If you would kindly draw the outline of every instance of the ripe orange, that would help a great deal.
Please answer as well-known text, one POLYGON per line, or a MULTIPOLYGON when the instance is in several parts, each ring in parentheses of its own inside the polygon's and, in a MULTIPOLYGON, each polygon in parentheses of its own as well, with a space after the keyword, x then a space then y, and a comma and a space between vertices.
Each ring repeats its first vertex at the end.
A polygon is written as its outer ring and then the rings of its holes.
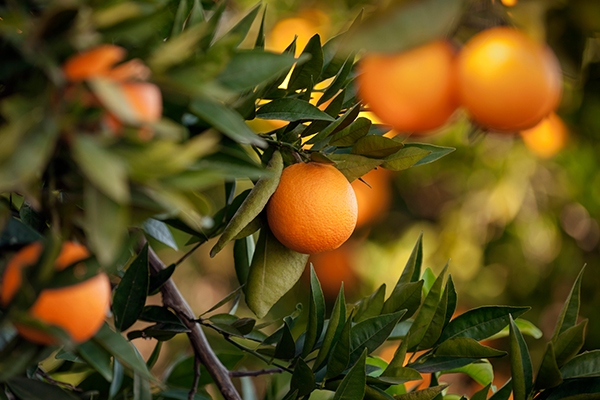
MULTIPOLYGON (((111 290, 109 280, 105 273, 101 273, 93 277, 75 285, 53 289, 45 289, 41 291, 36 301, 29 311, 30 315, 42 322, 62 328, 76 342, 82 342, 92 337, 101 326, 105 318, 110 302, 111 290)), ((43 245, 39 242, 35 242, 20 250, 8 263, 1 282, 0 303, 5 307, 12 300, 22 283, 22 269, 35 264, 43 251, 43 245)), ((58 257, 55 261, 54 266, 59 272, 74 263, 89 257, 87 249, 82 245, 72 242, 65 242, 58 257)), ((15 323, 18 333, 32 342, 49 345, 57 342, 56 338, 28 326, 15 323)))
POLYGON ((292 42, 296 36, 296 51, 295 55, 298 56, 304 49, 311 37, 318 33, 321 37, 321 43, 325 43, 325 38, 329 31, 330 21, 329 16, 320 10, 314 9, 307 9, 298 13, 296 17, 283 19, 276 23, 267 38, 267 50, 278 52, 284 51, 292 42))
POLYGON ((66 60, 63 66, 63 71, 68 80, 75 82, 107 74, 113 65, 125 58, 126 52, 124 48, 117 46, 108 44, 104 44, 93 48, 89 50, 73 56, 66 60))
POLYGON ((136 119, 143 123, 150 123, 157 122, 162 117, 162 98, 160 90, 156 85, 144 82, 134 82, 130 83, 122 83, 121 88, 125 97, 135 113, 136 119))
POLYGON ((464 47, 460 53, 457 60, 458 92, 462 105, 466 108, 472 119, 484 127, 495 131, 513 132, 532 127, 557 107, 561 96, 561 73, 559 64, 555 56, 548 47, 532 40, 516 29, 505 27, 497 27, 482 32, 473 37, 464 47))
POLYGON ((440 127, 449 119, 457 107, 455 92, 455 64, 454 49, 447 41, 436 41, 398 54, 373 54, 365 56, 360 62, 360 73, 358 77, 359 93, 362 99, 383 123, 392 125, 397 131, 421 133, 440 127))
POLYGON ((357 203, 354 191, 345 176, 333 166, 310 162, 294 164, 284 169, 278 188, 270 199, 266 207, 269 226, 277 239, 287 247, 295 251, 306 254, 312 254, 337 248, 349 238, 355 227, 357 219, 357 203))
POLYGON ((391 184, 390 186, 391 171, 380 168, 371 171, 362 177, 371 187, 357 179, 351 183, 356 195, 358 207, 358 217, 356 226, 359 227, 375 221, 384 215, 391 203, 391 184))
POLYGON ((549 158, 553 156, 566 145, 568 131, 566 126, 559 116, 553 112, 532 128, 520 132, 524 142, 531 151, 542 158, 549 158))

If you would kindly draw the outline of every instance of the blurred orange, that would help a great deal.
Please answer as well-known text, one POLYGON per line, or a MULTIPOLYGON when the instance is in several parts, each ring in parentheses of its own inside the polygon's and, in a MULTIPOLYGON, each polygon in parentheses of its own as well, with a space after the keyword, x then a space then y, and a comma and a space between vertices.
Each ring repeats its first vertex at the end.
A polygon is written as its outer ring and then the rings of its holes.
POLYGON ((275 52, 282 52, 290 45, 297 35, 296 46, 296 57, 300 54, 312 36, 318 33, 321 37, 321 43, 323 44, 327 37, 330 27, 330 17, 321 10, 313 9, 301 10, 295 17, 280 20, 273 28, 267 38, 266 49, 275 52))
POLYGON ((350 295, 355 292, 359 283, 357 275, 353 268, 355 256, 356 241, 349 240, 337 249, 312 255, 309 260, 313 265, 321 285, 325 299, 333 301, 337 297, 342 281, 344 284, 344 291, 346 296, 350 295))
POLYGON ((392 171, 381 168, 372 170, 361 178, 372 187, 367 186, 364 182, 357 179, 351 183, 357 197, 358 211, 357 228, 375 221, 382 217, 388 211, 392 197, 390 180, 393 175, 392 171))
POLYGON ((108 44, 104 44, 75 55, 66 60, 63 66, 63 71, 68 80, 75 82, 107 74, 113 65, 125 58, 126 52, 124 48, 117 46, 108 44))
POLYGON ((524 142, 531 151, 542 158, 550 158, 553 156, 565 146, 568 135, 568 129, 560 117, 553 112, 534 127, 520 132, 524 142))

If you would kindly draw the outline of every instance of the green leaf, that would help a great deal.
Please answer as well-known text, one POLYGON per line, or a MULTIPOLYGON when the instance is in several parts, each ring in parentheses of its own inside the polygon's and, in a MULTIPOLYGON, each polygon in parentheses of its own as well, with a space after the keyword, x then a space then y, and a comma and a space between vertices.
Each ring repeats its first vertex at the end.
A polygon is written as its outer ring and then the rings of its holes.
POLYGON ((149 235, 160 242, 170 247, 175 250, 179 250, 174 238, 171 232, 168 227, 164 222, 152 218, 148 218, 150 219, 145 220, 143 224, 144 231, 149 235))
POLYGON ((221 300, 216 304, 208 310, 201 314, 200 317, 204 316, 206 314, 215 310, 219 308, 230 301, 240 293, 244 287, 245 286, 240 286, 221 300))
POLYGON ((76 135, 72 143, 72 156, 88 179, 102 191, 106 195, 118 203, 126 203, 129 199, 129 188, 126 164, 115 154, 106 149, 99 143, 97 139, 87 135, 76 135))
POLYGON ((504 351, 497 350, 487 346, 482 345, 472 338, 456 337, 445 341, 440 345, 437 348, 434 353, 437 356, 473 358, 488 358, 505 356, 507 353, 504 351))
POLYGON ((414 362, 406 365, 422 373, 433 373, 446 370, 460 368, 480 360, 475 358, 451 357, 439 357, 428 355, 430 356, 418 359, 414 362))
POLYGON ((351 314, 347 319, 344 325, 340 335, 332 350, 330 358, 327 364, 327 370, 325 378, 327 379, 335 377, 345 371, 350 361, 351 342, 352 320, 351 314))
POLYGON ((336 75, 343 66, 346 60, 346 52, 340 49, 340 48, 344 41, 347 40, 348 32, 355 30, 362 20, 363 10, 361 10, 356 17, 347 31, 335 36, 326 42, 323 47, 324 57, 324 67, 321 76, 323 80, 330 78, 336 75))
POLYGON ((233 140, 239 143, 255 145, 262 148, 266 147, 266 142, 255 133, 244 121, 240 114, 224 104, 201 98, 196 98, 190 104, 189 110, 213 126, 218 130, 233 140))
POLYGON ((420 160, 413 165, 413 167, 433 162, 456 150, 453 148, 438 146, 429 144, 417 143, 406 143, 404 147, 411 148, 418 148, 422 150, 428 151, 431 153, 420 160))
POLYGON ((600 350, 593 350, 591 351, 585 352, 575 357, 565 364, 560 370, 563 378, 568 379, 588 377, 600 377, 600 350))
POLYGON ((257 36, 255 43, 255 48, 262 49, 264 49, 265 43, 265 32, 264 34, 265 28, 264 30, 265 22, 265 18, 267 10, 267 6, 266 4, 262 15, 261 22, 257 36))
POLYGON ((397 310, 398 302, 396 298, 396 292, 403 290, 403 286, 409 283, 419 281, 421 274, 421 268, 423 257, 423 250, 422 243, 423 233, 421 232, 402 273, 392 293, 384 305, 383 310, 384 313, 388 313, 397 310))
POLYGON ((254 239, 251 235, 243 238, 235 240, 233 252, 234 254, 234 264, 238 281, 241 285, 245 285, 247 282, 251 261, 254 255, 255 247, 254 239))
POLYGON ((12 216, 8 221, 2 231, 0 239, 0 247, 7 246, 25 245, 35 241, 42 240, 43 236, 27 225, 12 216))
POLYGON ((407 169, 411 167, 424 158, 431 154, 431 152, 417 147, 411 147, 405 146, 398 151, 384 158, 384 162, 382 163, 382 167, 393 171, 399 171, 407 169))
POLYGON ((237 41, 235 43, 235 47, 239 46, 243 41, 247 35, 260 9, 261 4, 260 2, 252 8, 246 15, 227 32, 218 39, 217 38, 217 42, 227 38, 233 37, 237 37, 237 41))
POLYGON ((447 317, 448 309, 449 281, 448 280, 432 319, 421 341, 416 348, 421 349, 426 349, 432 347, 436 343, 440 336, 442 331, 445 326, 445 322, 447 317))
POLYGON ((557 365, 561 367, 579 352, 583 345, 585 340, 585 331, 588 321, 585 320, 580 323, 566 330, 559 336, 554 345, 557 365))
POLYGON ((85 221, 84 227, 89 246, 102 265, 111 265, 116 259, 120 251, 127 233, 128 215, 127 208, 121 206, 103 194, 92 186, 88 184, 84 186, 84 199, 85 221))
POLYGON ((408 341, 406 337, 402 342, 397 348, 392 359, 386 368, 380 376, 386 377, 387 376, 394 376, 397 370, 401 370, 403 368, 406 355, 408 347, 408 341))
POLYGON ((307 327, 305 339, 301 357, 305 357, 311 353, 320 337, 322 332, 325 316, 325 302, 320 283, 311 263, 310 268, 310 302, 307 327))
POLYGON ((311 369, 302 358, 299 358, 295 366, 290 385, 290 391, 298 391, 298 396, 306 396, 310 394, 315 388, 315 375, 311 369))
POLYGON ((264 317, 275 303, 286 293, 291 289, 301 276, 308 259, 308 255, 298 253, 287 248, 278 241, 265 225, 261 230, 249 273, 246 294, 246 301, 250 309, 260 318, 264 317))
POLYGON ((111 365, 111 354, 92 340, 90 340, 80 344, 77 348, 77 350, 80 356, 109 382, 112 382, 113 378, 113 369, 111 365))
POLYGON ((161 341, 157 341, 155 346, 146 363, 149 370, 153 368, 157 361, 160 356, 160 350, 161 352, 163 342, 161 341))
POLYGON ((530 355, 526 344, 521 333, 514 322, 512 315, 509 314, 510 334, 510 358, 514 400, 525 400, 530 394, 533 384, 533 373, 530 355))
POLYGON ((359 140, 367 135, 371 127, 372 123, 368 118, 359 117, 349 126, 336 133, 332 135, 329 141, 329 145, 333 146, 342 147, 346 147, 351 146, 359 140))
POLYGON ((317 80, 321 72, 323 65, 323 53, 321 45, 320 36, 317 34, 311 37, 301 55, 310 59, 308 61, 300 65, 296 65, 291 76, 287 88, 289 94, 297 90, 311 87, 317 80))
POLYGON ((335 392, 332 400, 362 400, 365 394, 366 382, 366 363, 367 349, 365 348, 359 357, 356 363, 344 378, 335 392))
POLYGON ((149 380, 142 375, 135 371, 134 370, 133 383, 133 400, 152 400, 152 396, 150 384, 149 380))
POLYGON ((455 25, 459 22, 463 4, 463 0, 423 0, 415 3, 394 3, 386 9, 375 12, 358 27, 348 34, 347 40, 345 40, 343 49, 347 51, 362 49, 380 52, 400 52, 421 44, 427 43, 433 40, 446 37, 448 33, 453 31, 455 25))
MULTIPOLYGON (((527 320, 521 319, 523 318, 519 318, 514 321, 523 335, 527 335, 532 337, 536 339, 540 339, 543 335, 542 331, 538 328, 531 322, 527 320)), ((499 332, 490 337, 489 340, 493 340, 509 336, 509 326, 507 326, 499 332)))
POLYGON ((491 396, 488 400, 509 400, 510 397, 512 392, 512 379, 509 379, 498 391, 491 396))
POLYGON ((583 274, 585 270, 585 265, 581 270, 561 311, 552 337, 552 341, 555 345, 559 335, 568 329, 576 325, 579 312, 580 298, 580 291, 583 274))
POLYGON ((373 159, 362 156, 350 154, 332 154, 327 157, 336 162, 335 167, 351 182, 363 176, 367 173, 381 164, 382 160, 373 159))
POLYGON ((180 0, 179 5, 176 12, 173 25, 171 32, 171 37, 175 37, 183 31, 185 23, 185 21, 191 10, 191 4, 189 5, 187 0, 180 0))
POLYGON ((234 54, 225 68, 216 79, 224 86, 234 91, 240 92, 251 89, 272 80, 273 76, 277 76, 289 70, 297 62, 292 53, 277 54, 260 50, 241 50, 234 54))
POLYGON ((139 254, 126 271, 114 294, 112 306, 115 322, 115 327, 122 332, 133 325, 141 314, 145 304, 149 286, 148 251, 148 244, 146 244, 139 254))
POLYGON ((490 383, 486 385, 482 389, 475 393, 473 395, 470 399, 471 400, 486 400, 491 386, 491 383, 490 383))
POLYGON ((393 397, 397 400, 432 400, 438 396, 448 385, 444 385, 442 386, 436 386, 425 389, 412 392, 407 394, 402 394, 393 397))
POLYGON ((446 340, 455 337, 468 337, 480 341, 489 337, 503 329, 509 322, 509 315, 516 318, 531 309, 528 307, 490 306, 482 306, 468 311, 454 318, 443 331, 438 343, 441 343, 446 340))
POLYGON ((286 121, 313 120, 334 121, 333 118, 307 101, 293 98, 283 98, 281 99, 276 99, 260 107, 256 112, 256 117, 263 119, 273 119, 286 121))
POLYGON ((373 158, 384 158, 393 154, 404 147, 402 143, 387 137, 375 135, 368 135, 357 140, 354 144, 351 151, 352 154, 357 154, 373 158))
POLYGON ((295 342, 291 333, 290 328, 287 322, 283 324, 281 330, 282 334, 280 339, 277 343, 275 350, 274 357, 285 360, 293 359, 296 353, 295 346, 295 342))
POLYGON ((358 304, 358 308, 354 317, 354 322, 358 323, 370 318, 380 315, 382 310, 383 305, 385 296, 385 291, 386 287, 383 283, 373 294, 362 299, 358 304))
POLYGON ((458 368, 442 371, 441 370, 440 375, 446 374, 457 373, 463 373, 468 375, 474 380, 483 386, 487 385, 492 383, 494 376, 493 369, 491 363, 487 360, 480 360, 471 364, 458 368))
POLYGON ((456 310, 457 300, 457 295, 452 278, 451 274, 449 274, 448 277, 446 288, 445 290, 448 292, 448 297, 446 314, 444 323, 442 328, 444 328, 448 325, 456 310))
POLYGON ((193 0, 193 4, 188 21, 187 22, 185 28, 188 29, 200 23, 205 22, 204 9, 203 9, 201 0, 193 0))
POLYGON ((567 380, 557 387, 549 390, 545 393, 544 400, 595 400, 599 398, 598 393, 600 393, 600 378, 585 378, 587 379, 567 380))
POLYGON ((359 355, 365 348, 371 353, 385 342, 400 319, 405 314, 404 310, 391 314, 385 314, 365 320, 357 324, 352 328, 351 335, 351 344, 350 361, 351 363, 359 357, 359 355))
POLYGON ((436 280, 436 276, 430 268, 426 268, 421 278, 424 281, 423 286, 423 296, 427 296, 433 285, 436 280))
MULTIPOLYGON (((315 144, 312 148, 314 150, 320 150, 327 142, 327 138, 331 135, 342 130, 346 127, 351 125, 355 120, 360 112, 360 104, 358 104, 353 107, 348 109, 344 114, 328 125, 314 136, 307 141, 308 144, 315 144)), ((311 124, 302 134, 302 136, 307 136, 311 130, 312 126, 311 124)))
POLYGON ((318 106, 324 103, 335 96, 336 94, 348 84, 348 78, 352 70, 354 65, 355 53, 350 53, 346 59, 340 71, 337 75, 332 83, 325 91, 317 103, 318 106))
POLYGON ((326 329, 324 338, 319 350, 317 357, 313 365, 313 370, 318 371, 329 356, 329 352, 333 344, 337 342, 342 332, 346 318, 346 309, 343 282, 342 282, 339 293, 337 297, 326 329))
MULTIPOLYGON (((138 115, 130 102, 125 95, 121 86, 117 83, 105 78, 95 78, 86 81, 92 91, 98 98, 103 106, 109 110, 113 114, 122 122, 127 125, 139 125, 138 115)), ((84 144, 85 148, 77 150, 79 154, 78 157, 83 157, 86 155, 81 153, 82 150, 88 150, 92 143, 90 140, 88 143, 84 144)), ((110 156, 102 155, 99 156, 96 148, 96 157, 102 159, 106 162, 109 161, 110 156)), ((81 147, 83 145, 79 144, 77 146, 81 147)))
POLYGON ((283 169, 283 159, 279 151, 275 151, 267 167, 268 175, 259 179, 254 187, 247 196, 229 222, 215 246, 211 249, 210 256, 213 257, 231 240, 244 228, 257 217, 264 208, 272 195, 277 189, 283 169))
POLYGON ((139 318, 140 320, 148 322, 164 323, 184 325, 180 319, 174 312, 170 311, 167 307, 150 305, 151 306, 145 306, 139 318))
POLYGON ((7 382, 10 391, 20 399, 35 400, 73 400, 78 399, 78 397, 65 390, 62 389, 57 386, 35 379, 29 379, 25 377, 16 377, 7 382))
POLYGON ((562 376, 556 361, 553 343, 551 341, 547 343, 546 349, 535 380, 534 385, 535 391, 539 391, 557 386, 563 382, 562 376))
POLYGON ((148 292, 150 294, 152 294, 161 288, 170 278, 174 272, 177 265, 175 264, 171 264, 166 268, 161 270, 155 274, 151 275, 150 278, 148 292))
POLYGON ((126 366, 142 374, 149 379, 154 380, 154 379, 148 370, 145 362, 134 349, 131 343, 118 333, 111 330, 106 323, 105 323, 94 337, 93 340, 104 348, 126 366))
MULTIPOLYGON (((444 268, 437 278, 428 294, 415 318, 410 330, 410 341, 408 345, 409 350, 419 347, 435 317, 437 308, 440 302, 442 293, 442 285, 447 273, 448 263, 444 268)), ((441 321, 443 322, 445 315, 445 308, 441 321)))

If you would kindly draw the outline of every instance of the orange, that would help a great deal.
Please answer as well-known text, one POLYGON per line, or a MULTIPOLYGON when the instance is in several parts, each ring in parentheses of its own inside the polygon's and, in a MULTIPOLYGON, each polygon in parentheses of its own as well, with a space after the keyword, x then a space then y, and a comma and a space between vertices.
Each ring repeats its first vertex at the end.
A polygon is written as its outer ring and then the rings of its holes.
POLYGON ((523 140, 528 148, 537 155, 543 158, 549 158, 553 156, 566 145, 568 131, 566 126, 559 116, 553 112, 532 128, 520 132, 523 140))
POLYGON ((358 207, 357 227, 368 224, 377 220, 385 214, 389 207, 391 202, 391 183, 390 185, 391 172, 382 168, 378 168, 371 171, 361 178, 372 187, 357 179, 351 183, 356 195, 358 207))
POLYGON ((313 264, 316 273, 320 282, 325 299, 334 301, 338 295, 342 281, 344 284, 344 291, 346 296, 356 292, 357 287, 359 284, 359 279, 353 268, 355 257, 354 251, 356 243, 349 241, 336 249, 312 255, 308 260, 313 264))
POLYGON ((322 11, 314 9, 308 9, 300 12, 296 17, 283 19, 276 23, 267 38, 267 50, 278 52, 283 52, 292 42, 296 36, 296 51, 295 55, 298 56, 304 49, 311 37, 318 33, 321 37, 321 43, 325 43, 325 38, 328 33, 330 21, 328 16, 322 11))
POLYGON ((477 34, 466 44, 459 54, 457 62, 458 90, 460 100, 473 120, 487 129, 504 132, 514 132, 532 127, 557 107, 561 97, 562 87, 560 66, 555 56, 547 46, 534 41, 518 30, 507 27, 496 27, 477 34))
POLYGON ((135 114, 136 119, 143 123, 152 123, 160 120, 162 113, 162 98, 160 90, 156 85, 144 82, 133 82, 131 83, 122 83, 121 88, 126 99, 131 106, 135 114))
POLYGON ((354 191, 345 176, 333 166, 310 162, 294 164, 285 168, 282 174, 279 185, 267 204, 266 210, 269 225, 276 238, 285 246, 300 253, 312 254, 337 248, 349 238, 355 227, 357 219, 357 203, 354 191))
POLYGON ((435 129, 445 124, 457 107, 455 92, 454 49, 447 41, 434 41, 426 45, 396 54, 369 54, 360 61, 360 73, 358 77, 359 95, 372 111, 383 123, 393 126, 397 131, 421 133, 435 129))
POLYGON ((73 81, 79 81, 107 74, 113 65, 125 58, 126 50, 118 46, 108 44, 104 44, 73 56, 66 60, 63 66, 63 71, 68 80, 73 81))
MULTIPOLYGON (((44 323, 62 328, 76 342, 86 341, 96 333, 104 321, 110 303, 111 291, 109 280, 105 273, 101 273, 96 276, 71 286, 42 290, 29 312, 32 317, 44 323)), ((7 266, 0 287, 0 305, 7 306, 15 295, 22 283, 22 269, 35 264, 43 251, 43 245, 39 242, 35 242, 20 250, 10 261, 7 266)), ((88 258, 89 254, 85 246, 72 242, 64 242, 59 255, 54 264, 56 270, 60 271, 74 263, 88 258)), ((22 324, 15 324, 20 335, 33 342, 48 345, 57 343, 57 339, 43 332, 22 324)))

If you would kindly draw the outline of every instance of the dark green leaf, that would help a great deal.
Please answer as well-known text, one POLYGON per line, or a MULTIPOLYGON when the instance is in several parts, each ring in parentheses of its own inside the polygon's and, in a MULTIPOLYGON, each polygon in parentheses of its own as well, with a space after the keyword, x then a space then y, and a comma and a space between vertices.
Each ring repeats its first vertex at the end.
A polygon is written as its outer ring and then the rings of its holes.
MULTIPOLYGON (((527 320, 521 319, 523 318, 519 318, 514 321, 523 335, 527 335, 532 337, 536 339, 540 339, 543 335, 542 331, 538 328, 531 322, 527 320)), ((499 332, 489 338, 489 340, 492 340, 509 336, 509 327, 507 326, 499 332)))
POLYGON ((372 122, 367 118, 359 117, 349 126, 345 128, 331 136, 329 141, 329 145, 333 146, 342 147, 352 146, 354 144, 360 139, 366 136, 368 133, 372 124, 372 122))
POLYGON ((395 400, 432 400, 438 396, 448 385, 442 386, 435 386, 425 389, 412 392, 407 394, 403 394, 395 396, 395 400))
POLYGON ((241 50, 233 55, 230 61, 225 68, 216 79, 223 85, 232 90, 240 92, 246 90, 251 89, 266 82, 288 70, 293 66, 296 60, 292 54, 277 54, 260 50, 241 50))
POLYGON ((151 275, 150 278, 148 292, 150 294, 152 294, 161 288, 170 278, 174 272, 177 265, 175 264, 171 264, 166 268, 161 270, 155 274, 151 275))
POLYGON ((457 295, 452 278, 451 274, 449 274, 448 277, 446 289, 445 289, 448 293, 448 297, 446 315, 443 327, 444 329, 448 325, 456 310, 457 300, 457 295))
POLYGON ((436 343, 440 336, 442 331, 445 326, 445 322, 447 318, 448 308, 449 284, 450 280, 447 280, 446 285, 431 321, 421 341, 416 348, 421 349, 426 349, 431 347, 436 343))
POLYGON ((264 30, 265 22, 265 18, 267 10, 267 6, 266 4, 262 15, 261 22, 255 43, 255 48, 263 49, 265 45, 265 32, 264 34, 265 28, 264 30))
POLYGON ((162 346, 163 342, 161 341, 157 341, 154 349, 151 354, 146 363, 149 370, 152 369, 158 360, 162 346))
POLYGON ((260 7, 260 2, 252 8, 242 19, 227 32, 216 41, 220 41, 226 38, 237 37, 237 40, 235 46, 236 48, 244 40, 248 33, 255 19, 258 14, 260 7))
POLYGON ((448 370, 460 368, 480 360, 475 358, 449 357, 442 357, 430 356, 406 365, 422 373, 431 373, 448 370))
POLYGON ((152 396, 150 384, 149 380, 142 375, 135 371, 134 370, 133 385, 133 400, 152 400, 152 396))
POLYGON ((7 382, 10 391, 20 399, 35 400, 73 400, 78 399, 78 397, 69 392, 51 384, 34 379, 29 379, 25 377, 16 377, 7 382))
POLYGON ((357 154, 373 158, 384 158, 395 153, 405 146, 402 143, 392 139, 383 136, 369 135, 358 139, 352 148, 351 153, 353 154, 357 154))
POLYGON ((282 99, 276 99, 260 107, 256 113, 257 118, 266 119, 273 119, 286 121, 313 120, 333 121, 333 118, 307 101, 293 98, 284 98, 282 99))
POLYGON ((585 352, 575 357, 565 364, 560 370, 563 378, 568 379, 588 377, 596 377, 600 376, 600 350, 592 350, 594 351, 585 352))
POLYGON ((385 296, 386 287, 384 283, 371 295, 364 298, 358 303, 358 308, 355 314, 354 318, 354 322, 358 323, 370 318, 380 315, 382 309, 385 296))
MULTIPOLYGON (((335 133, 342 130, 354 122, 360 112, 360 104, 358 104, 353 107, 348 109, 343 115, 328 125, 318 133, 307 141, 308 144, 316 144, 311 148, 314 150, 320 150, 327 142, 326 138, 335 133)), ((307 131, 303 131, 302 136, 307 136, 307 131)), ((313 126, 311 125, 308 130, 313 126)))
POLYGON ((201 0, 193 0, 193 4, 189 19, 186 24, 185 28, 188 29, 200 23, 205 22, 205 18, 201 0))
POLYGON ((526 400, 530 393, 533 385, 533 373, 530 355, 526 344, 521 333, 514 322, 512 315, 509 314, 510 334, 510 358, 514 400, 526 400))
POLYGON ((10 217, 3 230, 0 240, 0 247, 7 246, 13 246, 29 244, 29 243, 43 239, 43 236, 14 217, 10 217))
POLYGON ((315 371, 319 370, 322 365, 328 358, 330 350, 340 337, 346 320, 346 309, 343 282, 342 284, 338 296, 335 303, 326 329, 324 338, 313 366, 313 370, 315 371))
POLYGON ((534 384, 535 390, 538 391, 554 387, 562 383, 563 379, 556 361, 553 343, 551 341, 547 343, 546 350, 538 371, 534 384))
POLYGON ((278 241, 265 225, 261 231, 250 269, 246 289, 246 301, 250 309, 260 318, 264 317, 275 303, 286 293, 291 289, 301 276, 308 259, 308 255, 298 253, 287 248, 278 241))
POLYGON ((409 168, 415 165, 419 161, 431 154, 431 152, 427 150, 421 149, 417 147, 410 147, 406 146, 398 151, 386 157, 385 158, 382 167, 393 171, 401 171, 409 168))
POLYGON ((171 32, 171 37, 175 37, 183 31, 186 19, 189 14, 191 10, 192 5, 188 4, 188 0, 180 0, 179 5, 176 12, 173 25, 171 32))
POLYGON ((335 377, 345 371, 350 361, 352 317, 351 314, 347 319, 343 327, 342 331, 338 340, 334 346, 327 366, 326 379, 335 377))
POLYGON ((323 52, 321 46, 320 36, 316 33, 308 42, 301 55, 310 59, 308 61, 295 67, 290 78, 287 88, 289 93, 291 93, 299 89, 303 89, 311 87, 316 82, 321 72, 323 65, 323 52))
POLYGON ((311 369, 302 358, 299 358, 295 366, 290 385, 290 391, 298 391, 298 396, 305 396, 310 394, 315 388, 315 377, 311 369))
POLYGON ((311 353, 320 337, 322 332, 325 316, 325 302, 320 283, 311 263, 310 270, 310 302, 306 334, 303 348, 301 356, 304 357, 311 353))
POLYGON ((491 386, 491 384, 492 383, 488 384, 483 388, 474 394, 473 395, 470 399, 471 400, 486 400, 491 386))
POLYGON ((463 4, 463 0, 423 0, 418 2, 406 2, 393 3, 386 9, 373 13, 371 17, 367 19, 356 29, 349 33, 347 39, 344 43, 344 50, 349 51, 363 49, 380 52, 397 52, 406 50, 412 47, 426 43, 438 38, 446 37, 448 33, 453 31, 455 25, 459 22, 463 4))
POLYGON ((219 308, 230 301, 239 293, 240 293, 244 286, 240 286, 221 300, 216 304, 208 310, 201 314, 200 317, 219 308))
MULTIPOLYGON (((189 391, 193 384, 194 376, 194 356, 190 356, 178 362, 173 366, 165 380, 165 383, 170 387, 183 388, 189 391)), ((236 366, 243 358, 243 354, 217 353, 217 357, 228 370, 233 370, 236 366)), ((200 378, 197 386, 200 387, 213 382, 211 376, 203 365, 200 366, 200 378)))
POLYGON ((335 36, 326 42, 323 47, 324 57, 324 66, 321 78, 324 80, 335 76, 344 64, 346 57, 345 51, 339 50, 344 41, 347 40, 348 32, 355 30, 362 20, 363 10, 361 10, 347 31, 335 36))
POLYGON ((559 335, 568 329, 576 325, 579 312, 581 280, 585 269, 585 265, 581 270, 561 311, 553 334, 552 339, 555 345, 559 335))
POLYGON ((257 217, 264 208, 272 195, 278 187, 283 168, 283 159, 280 151, 275 151, 267 167, 268 175, 259 179, 254 187, 242 203, 227 225, 218 241, 211 250, 210 254, 212 258, 231 240, 244 228, 257 217))
MULTIPOLYGON (((398 293, 406 290, 405 285, 419 280, 421 275, 421 268, 423 256, 422 241, 423 233, 421 232, 404 269, 392 293, 385 303, 382 312, 387 313, 393 312, 399 310, 399 306, 404 302, 401 300, 407 298, 406 294, 402 296, 398 293)), ((419 290, 419 301, 420 299, 420 288, 419 290)))
POLYGON ((498 391, 491 396, 488 400, 507 400, 511 397, 512 389, 512 379, 509 379, 498 391))
POLYGON ((144 307, 149 286, 148 251, 148 244, 146 244, 139 254, 126 271, 114 294, 113 299, 112 308, 115 320, 115 326, 118 330, 123 331, 133 325, 141 314, 144 307))
POLYGON ((142 374, 150 379, 154 379, 148 370, 144 361, 128 341, 118 333, 111 330, 106 323, 105 323, 94 337, 93 340, 103 347, 123 364, 142 374))
POLYGON ((510 314, 514 319, 531 309, 528 307, 489 306, 484 306, 470 310, 454 318, 443 331, 438 343, 441 343, 449 338, 458 337, 468 337, 480 341, 489 337, 503 329, 508 323, 510 314))
POLYGON ((366 363, 367 349, 365 348, 361 353, 356 363, 344 378, 335 392, 332 400, 362 400, 365 394, 366 382, 366 363))
POLYGON ((371 353, 385 342, 400 319, 405 314, 404 310, 391 314, 386 314, 368 319, 357 324, 352 328, 351 335, 351 342, 350 363, 356 360, 365 348, 371 353))
POLYGON ((233 252, 234 254, 234 264, 238 281, 241 285, 245 285, 247 281, 251 262, 255 249, 254 237, 250 236, 235 240, 233 252))
POLYGON ((408 341, 406 337, 402 342, 397 348, 392 359, 386 368, 380 376, 394 376, 396 370, 400 370, 403 368, 405 360, 408 347, 408 341))
POLYGON ((191 102, 189 110, 230 138, 242 144, 248 144, 255 145, 259 147, 266 147, 266 142, 261 138, 247 125, 239 114, 226 105, 206 99, 197 98, 191 102))
POLYGON ((178 247, 173 236, 171 232, 165 223, 161 221, 151 218, 150 218, 143 222, 144 231, 149 235, 160 242, 170 247, 175 250, 178 250, 178 247))
POLYGON ((544 400, 596 400, 599 398, 600 388, 600 378, 585 378, 583 379, 579 379, 567 380, 557 387, 549 390, 545 393, 544 400))
POLYGON ((281 338, 278 342, 275 350, 274 357, 279 359, 288 360, 294 358, 296 353, 295 347, 295 343, 288 324, 284 323, 281 329, 282 333, 281 338))
POLYGON ((322 96, 317 103, 317 105, 321 105, 332 98, 342 89, 347 85, 348 76, 349 76, 352 70, 354 65, 355 53, 351 53, 346 59, 340 71, 337 75, 332 83, 325 91, 322 96))
POLYGON ((113 378, 113 370, 111 364, 111 354, 92 340, 79 344, 77 350, 80 356, 109 382, 112 382, 113 378))
POLYGON ((349 154, 332 154, 328 157, 337 163, 335 167, 351 182, 363 176, 367 173, 381 164, 382 160, 373 159, 357 155, 349 154))
POLYGON ((144 307, 139 319, 143 321, 150 322, 163 323, 176 324, 183 325, 183 324, 179 317, 174 313, 167 308, 168 307, 151 305, 144 307))
POLYGON ((410 148, 412 147, 431 152, 430 154, 416 162, 413 166, 417 166, 433 162, 456 150, 453 148, 438 146, 429 144, 417 143, 406 143, 404 147, 410 148))
POLYGON ((505 356, 508 353, 485 346, 470 338, 460 337, 456 337, 445 341, 436 348, 434 355, 441 357, 454 357, 477 358, 488 358, 505 356))
POLYGON ((587 320, 585 320, 580 323, 564 331, 558 338, 554 344, 554 350, 558 367, 561 367, 579 352, 583 345, 585 340, 585 329, 587 325, 587 320))

